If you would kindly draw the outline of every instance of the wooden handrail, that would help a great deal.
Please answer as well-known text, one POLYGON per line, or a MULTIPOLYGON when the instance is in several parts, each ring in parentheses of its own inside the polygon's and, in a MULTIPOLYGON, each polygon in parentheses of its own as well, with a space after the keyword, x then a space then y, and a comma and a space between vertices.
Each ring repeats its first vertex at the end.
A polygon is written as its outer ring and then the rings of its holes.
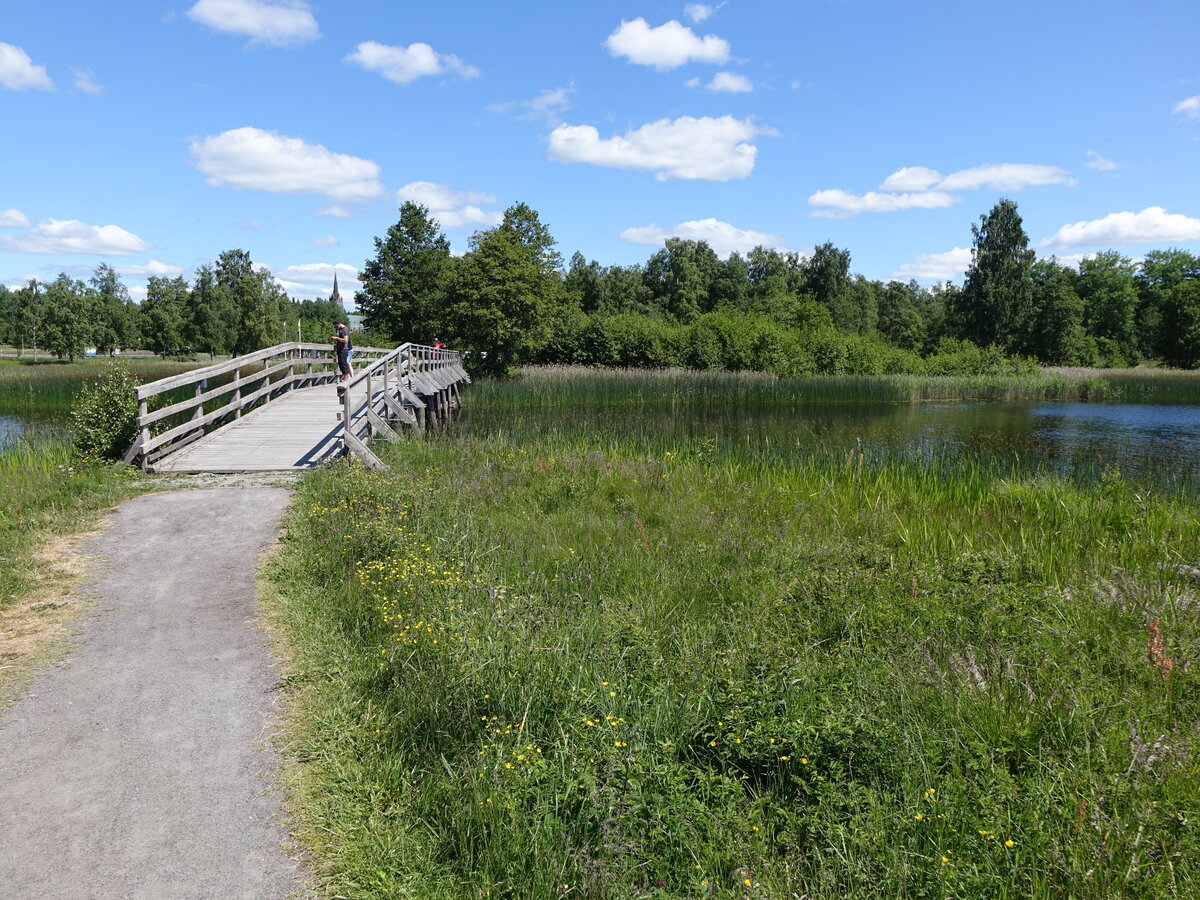
MULTIPOLYGON (((138 405, 137 438, 124 456, 127 463, 141 456, 144 465, 150 452, 158 448, 159 457, 201 436, 213 425, 223 427, 225 418, 235 419, 254 404, 267 403, 298 385, 332 383, 336 378, 334 350, 327 344, 287 342, 136 387, 133 392, 138 405), (187 387, 194 387, 194 394, 155 410, 149 409, 152 398, 187 387), (169 427, 162 433, 151 436, 151 424, 193 411, 193 418, 169 427), (210 388, 209 380, 233 374, 226 384, 210 388), (310 372, 296 373, 294 368, 307 362, 310 372), (258 371, 247 374, 246 369, 259 365, 258 371), (215 409, 204 406, 215 401, 220 405, 215 409)), ((356 348, 355 352, 371 360, 394 352, 383 348, 356 348)))
MULTIPOLYGON (((297 388, 337 382, 336 353, 328 344, 288 342, 136 387, 133 392, 138 404, 137 437, 124 458, 127 463, 140 457, 144 466, 231 424, 245 413, 270 402, 297 388), (166 404, 151 411, 151 401, 171 391, 182 392, 191 386, 193 395, 183 398, 165 397, 166 404), (227 382, 213 387, 209 380, 231 375, 227 382), (157 423, 160 433, 151 435, 151 425, 157 423)), ((408 343, 391 350, 380 348, 356 348, 359 372, 341 386, 341 429, 344 452, 354 453, 375 469, 384 466, 367 447, 369 437, 398 438, 389 423, 397 420, 424 428, 427 415, 438 421, 457 400, 458 383, 470 380, 456 351, 408 343), (362 399, 352 404, 351 395, 365 389, 362 399)))

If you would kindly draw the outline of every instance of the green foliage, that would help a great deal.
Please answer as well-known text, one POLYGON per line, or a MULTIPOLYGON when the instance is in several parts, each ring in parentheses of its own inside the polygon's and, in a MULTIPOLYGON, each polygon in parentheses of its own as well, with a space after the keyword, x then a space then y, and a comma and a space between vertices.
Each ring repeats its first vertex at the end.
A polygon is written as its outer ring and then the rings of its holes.
POLYGON ((1014 201, 1002 199, 972 227, 974 246, 964 288, 958 298, 955 316, 958 335, 981 346, 997 345, 1008 353, 1029 353, 1029 336, 1035 314, 1032 269, 1035 253, 1028 246, 1028 239, 1014 201))
POLYGON ((1167 294, 1162 306, 1163 328, 1162 348, 1165 359, 1170 363, 1188 368, 1200 368, 1200 279, 1177 283, 1167 294))
POLYGON ((97 326, 91 307, 93 302, 83 283, 62 273, 55 281, 47 285, 41 323, 41 337, 44 348, 59 357, 73 361, 76 356, 81 356, 93 336, 97 326))
POLYGON ((450 258, 449 240, 439 230, 427 207, 407 200, 400 208, 398 222, 390 227, 384 239, 375 238, 375 257, 366 261, 360 274, 361 288, 355 299, 367 327, 386 335, 391 343, 413 342, 431 345, 444 328, 442 304, 443 298, 442 274, 450 258))
POLYGON ((448 342, 469 352, 465 362, 472 371, 493 375, 505 375, 516 365, 528 359, 547 341, 553 310, 560 302, 562 283, 550 266, 556 259, 547 229, 523 203, 506 210, 505 219, 497 228, 475 234, 471 251, 444 270, 443 285, 446 294, 448 342))
POLYGON ((120 363, 107 363, 96 378, 84 385, 73 403, 70 416, 74 450, 83 459, 119 460, 132 444, 136 436, 137 403, 133 392, 138 382, 128 367, 120 363))

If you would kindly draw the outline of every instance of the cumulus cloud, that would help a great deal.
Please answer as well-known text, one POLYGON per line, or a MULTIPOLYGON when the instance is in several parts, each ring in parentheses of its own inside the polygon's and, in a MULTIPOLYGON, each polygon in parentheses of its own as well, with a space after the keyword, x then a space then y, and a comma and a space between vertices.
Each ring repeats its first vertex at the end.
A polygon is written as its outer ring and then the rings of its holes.
POLYGON ((1192 120, 1200 120, 1200 95, 1196 95, 1185 99, 1180 102, 1173 108, 1172 112, 1177 115, 1185 119, 1192 120))
POLYGON ((743 75, 724 71, 716 74, 708 85, 708 90, 715 92, 723 92, 740 93, 754 91, 753 83, 743 75))
POLYGON ((334 201, 349 202, 364 201, 381 195, 384 189, 379 180, 380 167, 373 161, 330 151, 321 145, 307 143, 301 139, 251 127, 243 127, 212 136, 193 139, 190 144, 193 163, 211 185, 284 194, 318 193, 334 201))
POLYGON ((1118 163, 1105 157, 1096 151, 1089 149, 1086 153, 1087 159, 1084 163, 1085 166, 1094 170, 1104 172, 1113 171, 1121 167, 1118 163))
POLYGON ((697 118, 684 116, 674 120, 662 119, 614 137, 602 139, 595 127, 588 125, 560 125, 549 136, 548 158, 561 162, 582 162, 602 166, 653 171, 658 180, 698 180, 725 181, 744 178, 752 173, 758 147, 748 141, 761 134, 773 134, 770 130, 731 116, 697 118))
POLYGON ((90 254, 120 256, 151 249, 150 244, 132 233, 115 225, 93 226, 78 220, 65 220, 47 219, 31 227, 28 233, 23 235, 6 235, 0 238, 0 245, 17 252, 32 253, 90 254))
POLYGON ((637 244, 652 245, 661 245, 669 238, 674 237, 707 242, 717 254, 726 256, 734 252, 746 253, 758 246, 785 248, 786 239, 776 235, 738 228, 715 218, 687 221, 671 227, 661 228, 654 224, 627 228, 619 235, 622 240, 637 244))
POLYGON ((328 235, 327 236, 313 239, 308 242, 310 246, 319 247, 336 247, 340 246, 340 241, 336 236, 328 235))
POLYGON ((691 29, 672 19, 660 27, 652 27, 641 17, 631 21, 622 20, 621 24, 606 40, 605 45, 613 57, 625 57, 632 63, 650 66, 663 71, 673 69, 691 61, 723 64, 730 58, 730 46, 728 42, 714 35, 699 37, 691 29))
POLYGON ((1039 246, 1047 248, 1071 248, 1085 246, 1116 246, 1146 243, 1192 241, 1200 240, 1200 219, 1180 214, 1169 213, 1162 207, 1154 206, 1136 213, 1127 211, 1110 214, 1099 219, 1078 222, 1062 226, 1055 234, 1041 242, 1039 246))
POLYGON ((184 268, 152 259, 144 265, 131 265, 114 267, 117 274, 126 277, 147 277, 152 276, 172 278, 183 274, 184 268))
POLYGON ((972 249, 956 247, 949 251, 920 255, 913 262, 902 264, 889 276, 890 280, 907 281, 913 279, 925 282, 935 282, 956 281, 962 278, 972 261, 972 249))
POLYGON ((337 218, 348 218, 352 215, 351 211, 337 204, 331 204, 317 210, 317 215, 324 217, 337 218))
POLYGON ((77 67, 71 69, 74 80, 74 87, 80 92, 95 96, 102 95, 104 88, 96 81, 94 73, 89 69, 85 69, 77 67))
POLYGON ((20 47, 0 41, 0 87, 18 91, 30 89, 45 90, 54 90, 54 84, 48 74, 45 66, 33 63, 31 57, 20 47))
POLYGON ((951 192, 989 187, 1000 190, 1019 190, 1027 186, 1057 184, 1075 185, 1069 173, 1059 167, 1028 164, 993 164, 989 163, 945 175, 936 170, 922 166, 902 167, 888 176, 880 186, 880 191, 859 195, 839 189, 822 190, 810 195, 809 204, 821 208, 812 215, 823 217, 846 217, 865 212, 887 212, 907 209, 948 207, 962 199, 951 192))
POLYGON ((810 206, 819 208, 812 215, 827 218, 843 218, 866 212, 888 212, 913 209, 945 208, 958 202, 962 198, 940 191, 922 191, 907 193, 891 193, 869 192, 859 195, 838 189, 829 189, 813 193, 808 199, 810 206))
POLYGON ((0 210, 0 227, 7 227, 24 228, 30 226, 30 220, 24 213, 14 208, 6 210, 0 210))
POLYGON ((310 42, 319 36, 318 25, 307 4, 299 0, 279 0, 273 3, 262 0, 200 0, 187 11, 188 18, 218 31, 251 37, 252 42, 276 46, 290 46, 310 42))
POLYGON ((407 47, 387 45, 372 41, 358 43, 354 52, 346 56, 344 61, 375 73, 394 83, 407 84, 422 77, 452 72, 464 78, 473 78, 479 75, 479 70, 454 56, 438 53, 430 45, 420 42, 413 43, 407 47))
POLYGON ((406 185, 397 192, 399 202, 410 201, 426 206, 442 228, 450 229, 470 225, 493 226, 500 223, 504 217, 499 211, 481 209, 482 205, 496 203, 496 197, 484 193, 458 191, 449 185, 418 181, 406 185))

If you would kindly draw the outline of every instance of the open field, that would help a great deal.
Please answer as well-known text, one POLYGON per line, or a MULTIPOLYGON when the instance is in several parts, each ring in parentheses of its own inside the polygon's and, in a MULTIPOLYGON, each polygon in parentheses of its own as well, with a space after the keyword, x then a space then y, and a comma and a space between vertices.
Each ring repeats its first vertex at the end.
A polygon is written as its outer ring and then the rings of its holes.
MULTIPOLYGON (((1042 474, 1023 478, 965 460, 934 467, 848 455, 740 458, 700 440, 648 441, 601 418, 588 441, 552 428, 553 406, 606 390, 542 372, 514 385, 477 385, 468 402, 509 402, 522 427, 407 443, 389 452, 390 474, 337 466, 304 479, 271 574, 275 622, 292 647, 290 756, 295 760, 296 816, 330 897, 1188 897, 1200 892, 1200 783, 1197 586, 1187 578, 1200 553, 1200 507, 1193 498, 1156 496, 1111 473, 1090 485, 1042 474)), ((677 375, 680 389, 709 390, 718 382, 677 375)), ((756 376, 725 388, 757 392, 756 376)))

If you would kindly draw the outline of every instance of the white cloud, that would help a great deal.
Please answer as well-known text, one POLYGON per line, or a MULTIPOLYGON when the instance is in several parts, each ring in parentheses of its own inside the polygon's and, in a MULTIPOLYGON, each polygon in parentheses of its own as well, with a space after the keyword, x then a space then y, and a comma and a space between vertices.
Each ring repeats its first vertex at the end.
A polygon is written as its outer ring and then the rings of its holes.
POLYGON ((1085 246, 1114 246, 1158 242, 1200 241, 1200 219, 1180 214, 1167 213, 1163 207, 1154 206, 1135 213, 1127 211, 1110 214, 1099 219, 1065 225, 1038 246, 1048 248, 1069 248, 1085 246))
POLYGON ((22 48, 0 41, 0 87, 18 91, 29 89, 46 90, 53 90, 55 86, 44 65, 34 64, 29 55, 22 48))
POLYGON ((750 92, 754 90, 753 83, 743 75, 723 71, 716 74, 708 86, 708 90, 715 92, 730 92, 735 93, 750 92))
POLYGON ((1028 186, 1062 184, 1071 185, 1075 183, 1067 171, 1055 166, 1007 163, 1003 164, 986 164, 952 173, 936 186, 943 191, 968 190, 988 187, 998 190, 1020 190, 1028 186))
POLYGON ((612 56, 625 57, 635 64, 647 65, 663 71, 676 68, 690 61, 723 64, 730 58, 730 47, 728 42, 714 35, 708 35, 702 38, 674 19, 655 29, 640 17, 632 21, 622 20, 621 24, 606 40, 605 44, 612 56))
POLYGON ((1200 120, 1200 95, 1196 95, 1185 99, 1178 103, 1172 110, 1173 113, 1189 120, 1200 120))
POLYGON ((945 208, 957 203, 962 198, 940 191, 924 191, 908 193, 889 193, 869 192, 859 195, 838 189, 829 189, 813 193, 808 199, 809 205, 821 208, 812 215, 827 218, 843 218, 866 212, 888 212, 911 209, 945 208))
POLYGON ((1107 172, 1115 170, 1122 167, 1118 163, 1105 157, 1096 151, 1086 150, 1087 161, 1083 164, 1087 167, 1097 171, 1107 172))
POLYGON ((417 42, 407 47, 387 45, 372 41, 358 43, 355 51, 345 57, 345 61, 377 74, 394 83, 407 84, 421 77, 453 72, 464 78, 473 78, 479 75, 479 70, 455 56, 437 53, 429 44, 417 42))
POLYGON ((308 242, 310 246, 319 247, 336 247, 340 246, 340 241, 336 236, 328 235, 327 236, 311 240, 308 242))
POLYGON ((889 175, 880 186, 880 191, 858 195, 839 189, 822 190, 810 195, 809 205, 825 208, 813 214, 823 217, 846 217, 865 212, 886 212, 916 208, 938 208, 950 206, 962 199, 951 192, 989 187, 1000 190, 1019 190, 1029 185, 1076 184, 1067 171, 1055 166, 1007 163, 1003 164, 986 164, 958 171, 946 176, 936 170, 921 166, 903 167, 889 175))
POLYGON ((337 218, 349 218, 353 213, 340 205, 333 204, 317 209, 317 215, 324 217, 337 218))
POLYGON ((662 119, 627 132, 622 136, 601 139, 596 128, 589 125, 560 125, 549 136, 548 158, 561 162, 582 162, 603 166, 654 171, 657 179, 662 181, 674 179, 724 181, 748 177, 754 168, 757 147, 749 141, 758 135, 774 132, 731 116, 694 118, 685 116, 674 120, 662 119))
POLYGON ((653 224, 646 226, 636 226, 625 229, 620 235, 621 239, 632 243, 648 245, 662 245, 670 236, 706 242, 721 256, 727 256, 733 252, 744 253, 758 246, 786 248, 786 240, 777 235, 742 229, 714 218, 688 221, 669 228, 661 228, 653 224))
POLYGON ((495 104, 488 108, 495 112, 505 114, 517 112, 516 119, 531 121, 545 121, 556 124, 559 120, 560 114, 571 108, 573 104, 572 96, 577 92, 573 81, 569 85, 557 88, 543 90, 533 99, 516 103, 511 102, 495 104))
POLYGON ((166 277, 175 277, 183 274, 183 268, 156 260, 151 260, 145 265, 131 265, 114 267, 117 274, 127 277, 147 277, 151 276, 166 277))
POLYGON ((97 96, 103 94, 104 88, 96 81, 94 73, 89 69, 74 67, 72 73, 76 90, 90 95, 97 96))
POLYGON ((251 37, 252 42, 278 46, 298 45, 312 41, 320 35, 318 25, 307 4, 299 0, 279 0, 273 3, 262 0, 200 0, 187 11, 187 17, 214 30, 251 37))
POLYGON ((684 14, 687 19, 694 23, 700 23, 711 17, 715 13, 717 8, 707 4, 697 3, 688 3, 684 9, 684 14))
POLYGON ((287 194, 319 193, 335 201, 349 202, 362 201, 382 195, 384 189, 379 180, 380 168, 375 162, 345 154, 333 153, 321 145, 305 143, 302 139, 245 126, 213 136, 192 139, 190 146, 193 162, 210 185, 287 194))
POLYGON ((911 279, 927 282, 957 281, 963 277, 972 260, 972 249, 956 247, 949 251, 920 255, 912 262, 903 264, 889 276, 890 280, 907 281, 911 279))
POLYGON ((150 249, 151 245, 135 235, 116 225, 93 226, 78 220, 65 220, 47 219, 32 227, 27 235, 6 235, 0 238, 0 244, 13 251, 25 253, 77 253, 120 256, 150 249))
POLYGON ((314 298, 325 299, 332 294, 334 274, 338 275, 339 293, 346 299, 352 301, 361 285, 358 279, 358 272, 355 267, 344 263, 311 263, 280 267, 271 267, 270 271, 277 282, 291 295, 314 298))
POLYGON ((0 210, 0 227, 9 227, 24 228, 30 226, 30 220, 24 213, 14 208, 6 210, 0 210))
POLYGON ((396 194, 399 202, 410 201, 426 206, 442 228, 449 229, 471 224, 486 226, 498 225, 503 219, 502 212, 482 210, 481 205, 496 203, 496 197, 484 193, 458 191, 449 185, 420 181, 403 186, 396 194))
POLYGON ((938 184, 943 178, 942 174, 935 170, 919 166, 914 167, 903 167, 890 175, 880 186, 880 190, 905 192, 912 191, 926 191, 938 184))

